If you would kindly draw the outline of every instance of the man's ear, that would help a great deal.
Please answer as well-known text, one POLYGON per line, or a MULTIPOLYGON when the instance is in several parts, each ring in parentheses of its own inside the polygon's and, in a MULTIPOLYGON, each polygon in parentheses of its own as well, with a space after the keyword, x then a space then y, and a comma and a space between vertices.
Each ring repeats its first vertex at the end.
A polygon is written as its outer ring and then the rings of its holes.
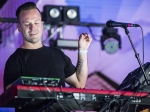
POLYGON ((18 31, 21 32, 21 28, 20 24, 17 24, 18 31))

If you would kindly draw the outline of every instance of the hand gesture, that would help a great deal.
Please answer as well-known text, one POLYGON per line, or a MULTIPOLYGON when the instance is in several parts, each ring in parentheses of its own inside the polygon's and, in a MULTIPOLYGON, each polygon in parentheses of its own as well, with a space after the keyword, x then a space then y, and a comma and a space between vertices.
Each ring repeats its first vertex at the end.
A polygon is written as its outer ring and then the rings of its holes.
POLYGON ((87 50, 89 47, 92 40, 92 39, 89 34, 85 33, 82 33, 79 37, 78 45, 78 49, 81 50, 87 50))

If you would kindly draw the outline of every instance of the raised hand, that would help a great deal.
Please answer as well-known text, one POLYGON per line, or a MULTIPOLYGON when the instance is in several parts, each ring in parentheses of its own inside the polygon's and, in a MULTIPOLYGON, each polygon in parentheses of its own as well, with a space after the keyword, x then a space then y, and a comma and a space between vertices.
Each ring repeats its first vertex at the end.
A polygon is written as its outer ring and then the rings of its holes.
POLYGON ((86 33, 82 33, 79 37, 78 45, 78 49, 81 50, 87 50, 89 47, 91 43, 92 39, 90 35, 86 33))

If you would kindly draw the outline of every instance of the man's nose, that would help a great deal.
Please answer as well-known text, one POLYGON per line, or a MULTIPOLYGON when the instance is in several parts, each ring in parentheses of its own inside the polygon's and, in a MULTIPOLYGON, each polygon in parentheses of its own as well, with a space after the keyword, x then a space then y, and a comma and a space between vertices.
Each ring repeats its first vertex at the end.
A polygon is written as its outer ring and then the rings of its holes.
POLYGON ((30 24, 30 28, 31 30, 35 28, 35 25, 34 24, 30 24))

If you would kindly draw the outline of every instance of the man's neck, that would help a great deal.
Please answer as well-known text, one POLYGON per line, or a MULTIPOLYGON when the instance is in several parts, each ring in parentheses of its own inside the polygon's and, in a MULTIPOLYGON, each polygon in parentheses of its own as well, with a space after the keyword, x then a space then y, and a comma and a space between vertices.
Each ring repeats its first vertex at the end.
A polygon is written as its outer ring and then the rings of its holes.
POLYGON ((37 49, 42 47, 43 46, 41 42, 40 44, 34 43, 36 44, 23 44, 21 47, 21 48, 26 49, 37 49))

